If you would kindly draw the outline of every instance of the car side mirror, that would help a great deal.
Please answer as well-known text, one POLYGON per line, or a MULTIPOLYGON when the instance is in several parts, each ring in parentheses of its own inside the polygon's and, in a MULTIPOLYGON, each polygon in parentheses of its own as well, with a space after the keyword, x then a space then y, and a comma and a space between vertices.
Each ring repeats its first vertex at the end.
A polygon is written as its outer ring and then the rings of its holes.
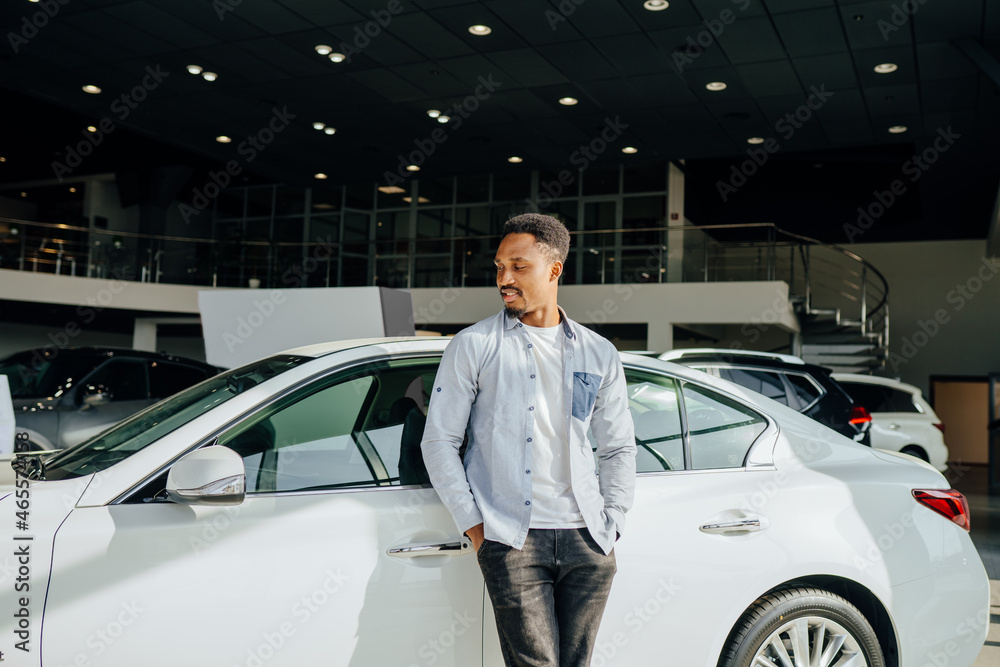
POLYGON ((88 385, 85 390, 82 400, 84 408, 92 408, 99 407, 111 402, 112 394, 110 390, 105 385, 88 385))
POLYGON ((238 505, 245 499, 245 469, 242 457, 234 451, 226 447, 215 445, 190 452, 175 463, 169 471, 166 486, 167 496, 176 503, 192 505, 238 505))

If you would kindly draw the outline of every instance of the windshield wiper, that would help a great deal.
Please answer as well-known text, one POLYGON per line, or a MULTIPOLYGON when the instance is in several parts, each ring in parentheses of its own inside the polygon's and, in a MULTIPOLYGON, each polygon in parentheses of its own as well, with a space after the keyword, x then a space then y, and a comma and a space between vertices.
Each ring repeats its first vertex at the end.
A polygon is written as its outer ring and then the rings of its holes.
POLYGON ((45 470, 43 461, 40 453, 17 453, 10 463, 12 468, 18 476, 24 477, 30 480, 45 480, 45 470))

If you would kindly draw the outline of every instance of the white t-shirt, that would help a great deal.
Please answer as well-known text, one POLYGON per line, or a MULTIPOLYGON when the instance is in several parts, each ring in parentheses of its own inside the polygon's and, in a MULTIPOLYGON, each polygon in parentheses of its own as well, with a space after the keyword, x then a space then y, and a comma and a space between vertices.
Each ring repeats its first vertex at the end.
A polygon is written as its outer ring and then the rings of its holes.
POLYGON ((532 508, 529 528, 558 529, 572 529, 586 527, 572 490, 567 415, 564 408, 563 357, 563 324, 547 328, 533 327, 525 324, 524 328, 532 344, 537 368, 537 382, 535 386, 535 414, 532 447, 532 508))

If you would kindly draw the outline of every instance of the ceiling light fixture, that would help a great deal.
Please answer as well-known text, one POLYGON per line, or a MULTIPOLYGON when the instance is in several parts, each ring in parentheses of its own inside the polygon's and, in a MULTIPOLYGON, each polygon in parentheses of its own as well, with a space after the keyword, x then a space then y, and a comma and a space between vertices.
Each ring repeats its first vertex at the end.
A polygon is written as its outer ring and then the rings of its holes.
POLYGON ((325 123, 321 122, 314 122, 312 125, 315 130, 323 130, 325 127, 325 123))
POLYGON ((27 197, 27 193, 23 191, 20 194, 21 197, 27 197))
POLYGON ((397 194, 404 193, 406 190, 398 186, 380 186, 377 191, 387 194, 397 194))
MULTIPOLYGON (((430 200, 424 197, 418 197, 418 204, 430 203, 430 200)), ((401 199, 407 203, 411 203, 413 198, 408 196, 401 199)))
POLYGON ((723 90, 727 88, 727 84, 718 80, 717 82, 711 82, 705 85, 707 90, 714 91, 719 91, 723 90))
POLYGON ((97 132, 97 128, 95 126, 91 125, 92 126, 87 126, 87 131, 93 133, 97 132))
POLYGON ((215 138, 217 142, 225 144, 229 143, 233 140, 231 138, 225 135, 220 135, 215 138))
POLYGON ((747 139, 747 143, 756 145, 764 143, 765 139, 764 138, 755 136, 756 137, 751 137, 747 139))
POLYGON ((6 162, 6 157, 4 157, 0 156, 0 163, 6 162))
POLYGON ((483 36, 488 35, 493 31, 490 27, 480 24, 469 26, 468 31, 472 34, 478 36, 483 36))
POLYGON ((508 158, 508 162, 517 164, 523 162, 523 158, 516 156, 512 156, 508 158))
POLYGON ((634 154, 638 152, 638 149, 634 147, 628 146, 623 148, 622 149, 622 153, 629 154, 634 154))
POLYGON ((70 193, 74 193, 77 191, 75 187, 70 187, 69 190, 70 193))
POLYGON ((438 118, 441 114, 442 113, 438 110, 434 109, 431 109, 427 111, 427 115, 431 118, 438 118))
POLYGON ((578 104, 578 99, 571 97, 561 97, 558 101, 561 105, 568 106, 572 106, 578 104))
POLYGON ((437 121, 442 124, 447 123, 450 121, 450 116, 444 115, 440 115, 437 117, 437 121))
POLYGON ((314 173, 314 178, 319 180, 323 180, 327 179, 327 175, 324 173, 316 173, 315 175, 314 173))
POLYGON ((895 125, 888 128, 888 132, 895 134, 900 134, 905 132, 909 129, 904 125, 895 125))
POLYGON ((329 54, 329 58, 332 62, 337 63, 343 62, 347 58, 343 53, 334 53, 329 54))
POLYGON ((666 0, 645 0, 643 6, 646 10, 653 11, 661 11, 667 9, 669 6, 669 2, 666 0))
POLYGON ((195 75, 201 74, 203 70, 202 66, 196 65, 188 65, 186 69, 190 74, 195 75))
POLYGON ((897 70, 898 66, 894 63, 880 63, 873 68, 876 73, 884 74, 891 73, 897 70))
POLYGON ((315 46, 315 51, 321 55, 325 56, 330 54, 332 51, 332 47, 323 44, 315 46))
POLYGON ((335 128, 329 126, 324 128, 324 133, 328 135, 332 135, 336 132, 335 128))
POLYGON ((412 164, 411 164, 406 167, 406 171, 416 172, 420 170, 420 167, 416 165, 412 164))
POLYGON ((202 73, 202 77, 207 81, 212 82, 217 80, 218 76, 215 72, 206 72, 208 71, 202 73))
POLYGON ((91 84, 87 84, 82 87, 83 91, 90 94, 98 94, 102 92, 100 87, 91 84))

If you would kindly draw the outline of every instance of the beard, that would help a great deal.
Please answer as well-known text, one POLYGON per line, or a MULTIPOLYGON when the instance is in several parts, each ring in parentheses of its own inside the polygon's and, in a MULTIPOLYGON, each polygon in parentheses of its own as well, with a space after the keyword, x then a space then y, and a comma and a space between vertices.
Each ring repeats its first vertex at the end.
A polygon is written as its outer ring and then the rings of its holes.
POLYGON ((508 317, 514 319, 520 320, 526 312, 524 308, 517 308, 510 306, 505 306, 505 311, 508 317))

